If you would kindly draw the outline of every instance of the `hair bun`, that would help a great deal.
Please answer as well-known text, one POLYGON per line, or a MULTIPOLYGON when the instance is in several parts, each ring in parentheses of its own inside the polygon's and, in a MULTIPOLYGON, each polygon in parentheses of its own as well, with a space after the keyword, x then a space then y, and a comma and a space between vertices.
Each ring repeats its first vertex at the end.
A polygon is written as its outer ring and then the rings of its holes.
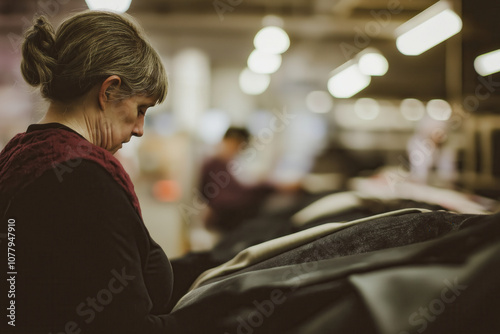
POLYGON ((42 94, 46 95, 48 87, 53 77, 53 72, 57 63, 54 50, 55 38, 55 33, 53 28, 49 21, 43 15, 34 20, 34 26, 28 29, 25 34, 25 39, 22 46, 22 56, 21 71, 23 76, 27 83, 33 86, 37 86, 42 85, 42 94))

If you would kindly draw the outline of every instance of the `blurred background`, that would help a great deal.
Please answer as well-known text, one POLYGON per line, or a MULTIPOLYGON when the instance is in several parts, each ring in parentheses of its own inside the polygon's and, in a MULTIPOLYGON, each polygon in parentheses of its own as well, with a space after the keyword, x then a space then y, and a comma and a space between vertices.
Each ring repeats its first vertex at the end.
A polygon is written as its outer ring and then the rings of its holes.
MULTIPOLYGON (((25 84, 20 73, 22 35, 36 15, 44 13, 55 26, 71 13, 108 4, 131 15, 140 23, 163 60, 169 77, 169 92, 166 102, 148 110, 144 137, 131 140, 117 155, 131 176, 141 203, 144 219, 153 236, 171 258, 193 250, 209 248, 217 237, 204 230, 202 225, 203 204, 198 201, 199 170, 203 161, 213 153, 229 125, 246 127, 254 138, 239 158, 242 168, 236 176, 243 182, 269 181, 283 186, 299 183, 303 192, 316 193, 371 187, 375 193, 383 191, 372 184, 383 183, 393 190, 395 185, 407 182, 457 190, 464 193, 496 199, 500 198, 500 74, 500 23, 500 2, 488 0, 272 0, 134 0, 130 1, 40 0, 0 0, 0 149, 17 133, 25 131, 28 125, 39 121, 48 106, 38 93, 25 84)), ((273 205, 278 207, 287 202, 277 200, 273 205)))

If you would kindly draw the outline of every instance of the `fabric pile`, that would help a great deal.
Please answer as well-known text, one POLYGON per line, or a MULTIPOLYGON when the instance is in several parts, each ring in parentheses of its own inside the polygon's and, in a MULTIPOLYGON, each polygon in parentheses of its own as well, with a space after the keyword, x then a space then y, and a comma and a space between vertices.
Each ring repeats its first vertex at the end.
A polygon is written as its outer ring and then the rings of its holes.
MULTIPOLYGON (((196 279, 190 289, 176 304, 171 315, 186 333, 366 333, 389 334, 423 333, 499 333, 500 328, 494 316, 499 306, 500 289, 496 283, 500 277, 500 214, 459 213, 450 211, 435 203, 425 203, 408 199, 384 201, 360 200, 357 194, 351 192, 325 195, 285 218, 261 217, 261 222, 279 222, 281 228, 271 228, 276 237, 267 234, 268 241, 254 243, 259 237, 236 240, 235 236, 245 234, 234 232, 232 243, 225 239, 209 256, 221 256, 223 247, 230 254, 241 245, 249 245, 222 265, 205 272, 196 279), (398 210, 375 214, 373 212, 400 205, 398 210), (338 219, 350 216, 358 218, 350 220, 338 219), (340 209, 338 203, 345 203, 340 209)), ((258 230, 254 220, 239 228, 258 230)))

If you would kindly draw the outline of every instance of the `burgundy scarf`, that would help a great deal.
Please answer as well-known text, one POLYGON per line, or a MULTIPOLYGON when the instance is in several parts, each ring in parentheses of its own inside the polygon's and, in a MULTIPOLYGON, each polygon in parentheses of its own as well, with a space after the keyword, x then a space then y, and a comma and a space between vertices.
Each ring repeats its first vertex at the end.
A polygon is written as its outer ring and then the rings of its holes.
MULTIPOLYGON (((136 196, 132 182, 119 161, 109 152, 104 149, 92 144, 74 132, 57 128, 39 130, 18 134, 11 140, 0 154, 0 199, 9 200, 19 191, 29 185, 49 169, 53 169, 59 181, 63 182, 65 176, 80 164, 82 160, 92 161, 102 166, 123 189, 126 193, 131 203, 141 217, 139 202, 136 196)), ((1 215, 7 203, 0 203, 1 215)))

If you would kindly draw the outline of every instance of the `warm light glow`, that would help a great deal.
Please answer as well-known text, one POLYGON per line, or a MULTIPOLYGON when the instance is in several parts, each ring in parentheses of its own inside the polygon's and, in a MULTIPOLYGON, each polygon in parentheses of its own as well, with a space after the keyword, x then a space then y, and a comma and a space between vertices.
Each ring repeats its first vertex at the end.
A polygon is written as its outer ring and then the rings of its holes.
POLYGON ((108 10, 120 13, 122 13, 126 12, 129 8, 132 0, 85 0, 89 9, 94 10, 100 9, 103 10, 108 10))
POLYGON ((181 196, 181 188, 178 182, 174 180, 159 180, 154 183, 153 188, 153 194, 155 198, 159 201, 164 202, 173 202, 178 200, 181 196))
POLYGON ((375 100, 370 98, 361 98, 356 101, 354 105, 354 109, 357 116, 362 119, 367 120, 371 120, 376 119, 380 112, 380 107, 379 103, 375 100))
POLYGON ((382 76, 386 74, 388 70, 389 66, 387 59, 381 54, 377 52, 369 52, 360 56, 358 63, 359 64, 359 68, 362 73, 366 75, 375 76, 382 76))
POLYGON ((396 34, 399 36, 396 41, 397 48, 402 54, 414 56, 419 55, 449 38, 461 31, 462 27, 462 20, 449 6, 445 1, 440 1, 407 22, 397 29, 396 34))
POLYGON ((290 44, 290 40, 286 32, 281 28, 274 26, 270 26, 262 29, 257 33, 254 39, 254 44, 256 49, 264 53, 273 54, 281 54, 288 50, 290 44))
POLYGON ((408 120, 412 121, 416 121, 421 120, 425 113, 425 107, 423 103, 419 100, 411 98, 402 101, 400 108, 401 108, 402 115, 408 120))
POLYGON ((318 113, 327 113, 333 106, 332 96, 325 91, 313 91, 308 94, 306 98, 306 104, 309 109, 313 112, 318 113))
POLYGON ((242 91, 247 94, 252 95, 258 95, 263 93, 268 87, 270 83, 270 77, 268 74, 264 74, 256 73, 247 68, 240 73, 239 80, 239 84, 242 91))
POLYGON ((483 76, 487 76, 500 71, 500 50, 496 50, 479 56, 475 59, 474 64, 475 69, 477 73, 483 76))
POLYGON ((431 118, 432 118, 439 121, 446 121, 450 118, 452 113, 452 109, 450 105, 447 101, 439 99, 433 99, 435 100, 430 100, 427 104, 427 112, 431 118))
POLYGON ((282 59, 281 55, 272 54, 264 53, 255 49, 250 55, 248 59, 248 66, 253 72, 257 73, 270 74, 275 72, 279 69, 281 65, 282 59))
POLYGON ((328 82, 328 90, 334 97, 339 98, 349 98, 356 94, 365 88, 369 85, 371 81, 371 77, 361 73, 357 64, 353 63, 353 64, 348 66, 344 69, 339 71, 330 78, 328 82))

